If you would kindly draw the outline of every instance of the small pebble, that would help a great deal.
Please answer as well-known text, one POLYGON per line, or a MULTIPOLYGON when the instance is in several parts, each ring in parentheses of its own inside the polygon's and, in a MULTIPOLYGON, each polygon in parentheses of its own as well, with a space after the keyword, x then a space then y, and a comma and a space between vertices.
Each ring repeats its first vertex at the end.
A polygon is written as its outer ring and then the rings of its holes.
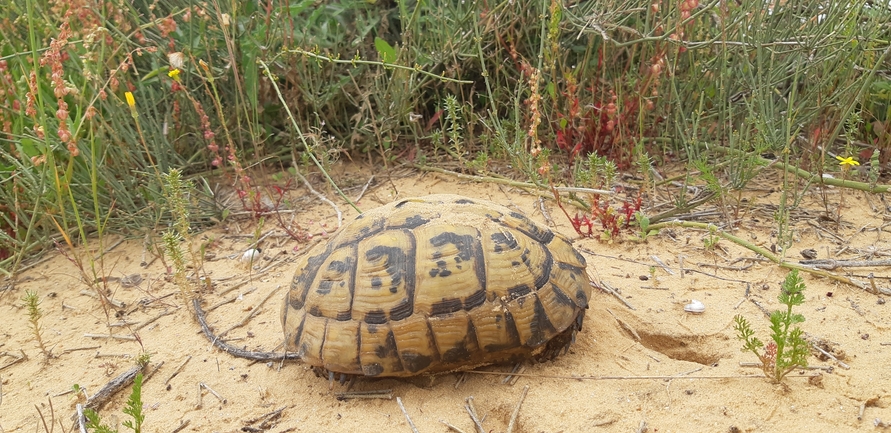
POLYGON ((881 297, 879 297, 876 302, 877 302, 878 305, 882 305, 885 304, 885 299, 881 297))

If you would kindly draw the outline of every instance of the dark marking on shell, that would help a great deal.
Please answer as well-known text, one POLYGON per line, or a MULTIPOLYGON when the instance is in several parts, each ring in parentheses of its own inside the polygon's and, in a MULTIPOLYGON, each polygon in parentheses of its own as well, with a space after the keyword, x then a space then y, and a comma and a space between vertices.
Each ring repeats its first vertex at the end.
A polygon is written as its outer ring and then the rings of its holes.
POLYGON ((475 351, 479 352, 479 342, 475 326, 472 320, 468 317, 467 338, 468 343, 471 347, 475 348, 475 351))
POLYGON ((544 261, 540 264, 540 268, 534 268, 530 266, 530 270, 535 277, 535 288, 536 290, 540 289, 550 280, 553 264, 552 254, 548 248, 542 248, 544 255, 544 261))
MULTIPOLYGON (((345 310, 347 311, 342 311, 337 313, 336 318, 337 321, 347 321, 352 319, 352 314, 351 310, 345 310)), ((358 326, 357 329, 358 331, 358 326)))
POLYGON ((319 307, 317 306, 312 306, 308 311, 309 314, 316 317, 322 317, 323 315, 319 307))
POLYGON ((392 330, 388 332, 385 342, 385 345, 387 349, 387 353, 386 356, 382 356, 379 358, 393 358, 399 361, 399 365, 394 367, 394 371, 400 371, 404 370, 401 359, 398 357, 399 353, 394 334, 393 334, 392 330))
POLYGON ((525 284, 521 284, 507 289, 509 295, 511 300, 515 300, 523 297, 532 292, 529 286, 525 284))
POLYGON ((370 377, 377 376, 384 372, 384 367, 379 363, 372 363, 370 364, 362 365, 362 369, 363 375, 370 377))
POLYGON ((442 301, 434 303, 431 307, 431 315, 436 316, 453 313, 462 310, 463 304, 461 300, 457 298, 450 298, 448 299, 443 299, 442 301))
POLYGON ((430 322, 430 317, 426 317, 425 322, 427 326, 427 340, 430 346, 434 350, 434 355, 432 358, 436 361, 441 361, 442 353, 437 344, 434 335, 435 335, 431 321, 430 322))
POLYGON ((293 343, 295 347, 299 345, 302 337, 302 334, 304 327, 306 317, 304 314, 304 316, 301 320, 300 324, 299 324, 295 333, 293 343))
POLYGON ((333 281, 327 280, 319 281, 318 286, 315 293, 322 295, 327 295, 330 293, 333 286, 333 281))
POLYGON ((304 307, 307 295, 318 272, 322 264, 332 251, 331 244, 323 253, 315 256, 309 257, 306 265, 302 271, 296 275, 292 282, 290 289, 292 293, 295 292, 299 293, 299 296, 291 296, 289 300, 291 308, 298 310, 304 307))
POLYGON ((457 199, 459 200, 455 200, 454 203, 459 204, 475 204, 475 202, 469 199, 457 199))
POLYGON ((328 270, 341 274, 348 272, 352 268, 351 258, 347 257, 345 261, 335 260, 330 262, 328 266, 328 270))
POLYGON ((576 304, 581 308, 587 307, 588 303, 588 299, 586 294, 585 293, 582 289, 578 289, 576 293, 576 304))
POLYGON ((487 289, 483 288, 466 297, 464 301, 464 310, 469 311, 473 309, 482 305, 486 300, 486 290, 487 289))
POLYGON ((387 323, 387 318, 386 313, 382 310, 378 309, 378 310, 369 311, 364 317, 364 321, 369 324, 383 324, 387 323))
POLYGON ((474 254, 475 239, 469 235, 459 235, 453 232, 443 232, 431 238, 430 241, 431 245, 438 248, 448 244, 454 245, 458 251, 457 256, 465 260, 469 260, 474 254))
POLYGON ((409 270, 409 265, 413 269, 414 257, 409 258, 403 248, 382 245, 378 245, 368 250, 365 254, 367 260, 373 262, 379 261, 380 259, 385 258, 385 270, 392 278, 397 285, 409 270))
POLYGON ((413 303, 407 299, 403 299, 400 303, 391 309, 389 313, 389 321, 399 321, 411 316, 413 313, 413 303))
POLYGON ((465 340, 461 340, 453 347, 445 351, 442 356, 442 360, 447 363, 456 363, 462 361, 469 360, 471 355, 467 347, 467 343, 465 340))
POLYGON ((551 289, 555 296, 555 298, 559 304, 564 305, 575 307, 577 306, 573 300, 573 299, 568 296, 564 291, 555 284, 551 282, 551 289))
POLYGON ((549 244, 553 239, 555 235, 549 229, 540 227, 521 213, 513 211, 508 214, 513 218, 519 220, 523 224, 513 227, 500 218, 493 218, 494 221, 509 228, 514 228, 535 240, 543 244, 549 244))
POLYGON ((486 345, 483 349, 487 352, 491 353, 498 352, 514 348, 520 346, 520 338, 517 326, 511 313, 505 309, 504 314, 496 316, 496 323, 502 322, 501 323, 508 337, 508 342, 504 344, 492 344, 486 345))
POLYGON ((512 250, 518 248, 518 243, 517 241, 510 232, 504 231, 506 232, 501 232, 493 233, 490 237, 495 244, 494 248, 494 252, 498 253, 502 252, 506 250, 512 250))
POLYGON ((402 362, 405 368, 412 373, 416 373, 425 369, 434 361, 432 357, 413 352, 404 351, 401 355, 402 362))
POLYGON ((406 218, 404 224, 397 226, 400 228, 414 229, 415 228, 425 224, 429 222, 429 219, 423 217, 419 215, 416 215, 406 218))
POLYGON ((536 296, 534 300, 534 310, 532 320, 529 326, 531 335, 525 344, 530 347, 535 347, 547 341, 549 336, 554 336, 557 332, 550 320, 540 300, 536 296))

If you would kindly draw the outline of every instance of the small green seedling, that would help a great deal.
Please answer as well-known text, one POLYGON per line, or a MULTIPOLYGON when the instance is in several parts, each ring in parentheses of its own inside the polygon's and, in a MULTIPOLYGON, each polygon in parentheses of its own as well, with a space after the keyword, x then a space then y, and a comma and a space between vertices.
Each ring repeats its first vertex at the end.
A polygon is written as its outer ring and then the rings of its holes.
POLYGON ((770 316, 771 341, 766 346, 758 338, 754 337, 754 333, 746 319, 741 316, 736 316, 734 327, 740 340, 744 340, 743 352, 752 352, 760 359, 765 376, 775 383, 780 383, 785 376, 795 369, 807 366, 808 346, 802 335, 801 329, 794 325, 805 321, 804 315, 791 313, 793 306, 803 305, 804 299, 803 292, 805 285, 797 270, 792 270, 787 276, 783 284, 778 298, 780 303, 786 305, 785 311, 781 310, 775 311, 770 316))
POLYGON ((43 311, 39 308, 40 304, 40 300, 38 295, 36 292, 28 290, 23 298, 24 301, 28 310, 29 320, 34 335, 37 343, 41 351, 45 357, 45 361, 52 357, 51 353, 46 347, 42 338, 42 331, 40 321, 43 316, 43 311))

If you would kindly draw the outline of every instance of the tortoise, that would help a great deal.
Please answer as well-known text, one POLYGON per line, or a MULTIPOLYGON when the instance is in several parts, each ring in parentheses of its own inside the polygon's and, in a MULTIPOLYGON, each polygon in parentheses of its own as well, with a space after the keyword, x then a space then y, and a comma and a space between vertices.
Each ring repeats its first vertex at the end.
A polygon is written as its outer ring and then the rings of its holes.
POLYGON ((488 201, 446 194, 399 200, 356 216, 325 244, 318 244, 300 259, 281 313, 287 351, 296 353, 303 362, 328 371, 352 376, 401 377, 469 369, 527 358, 550 359, 566 351, 581 327, 591 290, 585 269, 586 261, 564 236, 542 227, 520 213, 488 201))

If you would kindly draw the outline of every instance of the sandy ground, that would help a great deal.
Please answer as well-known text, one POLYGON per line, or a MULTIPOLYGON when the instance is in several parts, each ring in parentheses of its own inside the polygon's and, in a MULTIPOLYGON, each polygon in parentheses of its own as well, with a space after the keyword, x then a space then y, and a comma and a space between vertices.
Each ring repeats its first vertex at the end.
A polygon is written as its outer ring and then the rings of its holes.
MULTIPOLYGON (((807 361, 820 369, 792 373, 781 386, 759 377, 760 369, 739 365, 758 359, 741 351, 731 324, 738 313, 751 321, 762 340, 768 339, 768 322, 754 301, 773 311, 785 269, 757 259, 754 253, 724 240, 714 249, 704 248, 705 231, 672 229, 640 242, 630 232, 614 243, 579 238, 575 244, 587 259, 590 280, 611 284, 631 307, 595 288, 583 328, 570 352, 552 362, 525 365, 524 376, 505 384, 503 375, 458 373, 410 380, 359 380, 352 391, 390 389, 394 398, 337 400, 334 395, 346 389, 319 377, 299 362, 254 363, 216 350, 202 335, 162 262, 145 253, 142 241, 127 240, 104 255, 111 298, 126 304, 108 317, 72 263, 58 252, 20 276, 14 289, 0 292, 0 393, 0 432, 45 432, 41 416, 61 431, 70 431, 77 396, 71 391, 75 383, 91 394, 129 368, 144 350, 151 355, 151 367, 161 366, 143 387, 146 432, 172 432, 185 422, 184 432, 369 432, 412 431, 395 398, 399 396, 419 433, 450 431, 443 420, 466 432, 476 431, 464 406, 470 396, 486 432, 504 432, 527 386, 513 432, 634 432, 645 423, 649 432, 833 432, 873 430, 875 419, 891 421, 891 339, 888 306, 882 297, 826 279, 806 276, 803 331, 831 343, 847 368, 812 355, 807 361), (43 336, 54 357, 46 360, 36 345, 21 298, 27 289, 36 291, 41 299, 43 336), (706 304, 705 314, 691 315, 682 309, 693 298, 706 304), (140 283, 129 288, 127 277, 141 275, 140 283), (87 334, 111 334, 116 338, 89 338, 87 334)), ((316 235, 309 245, 284 237, 275 218, 265 218, 263 256, 250 272, 237 262, 257 229, 255 220, 234 218, 195 237, 199 241, 212 240, 205 266, 214 288, 203 295, 205 309, 230 300, 207 314, 217 334, 256 314, 224 336, 230 344, 254 350, 274 350, 282 338, 279 312, 297 257, 337 227, 335 211, 299 187, 289 192, 294 212, 285 216, 316 235)), ((840 227, 819 217, 824 211, 822 196, 815 190, 792 216, 796 240, 787 257, 798 261, 800 250, 815 248, 819 258, 879 260, 891 255, 885 205, 879 198, 846 192, 840 227)), ((536 197, 510 187, 460 182, 446 175, 401 172, 388 181, 381 175, 358 203, 365 210, 398 198, 441 192, 455 192, 508 205, 568 236, 578 238, 552 201, 545 201, 546 218, 536 197)), ((776 172, 757 178, 735 234, 769 248, 775 234, 776 172)), ((355 197, 368 178, 367 170, 354 166, 340 166, 336 178, 355 197)), ((836 269, 862 281, 872 272, 879 287, 890 287, 887 267, 836 269)), ((121 411, 130 388, 105 405, 100 413, 109 424, 129 420, 121 411)), ((834 213, 841 194, 832 188, 824 194, 834 213)), ((356 214, 345 203, 336 200, 346 219, 356 214)), ((482 372, 507 372, 511 366, 490 366, 482 372)))

